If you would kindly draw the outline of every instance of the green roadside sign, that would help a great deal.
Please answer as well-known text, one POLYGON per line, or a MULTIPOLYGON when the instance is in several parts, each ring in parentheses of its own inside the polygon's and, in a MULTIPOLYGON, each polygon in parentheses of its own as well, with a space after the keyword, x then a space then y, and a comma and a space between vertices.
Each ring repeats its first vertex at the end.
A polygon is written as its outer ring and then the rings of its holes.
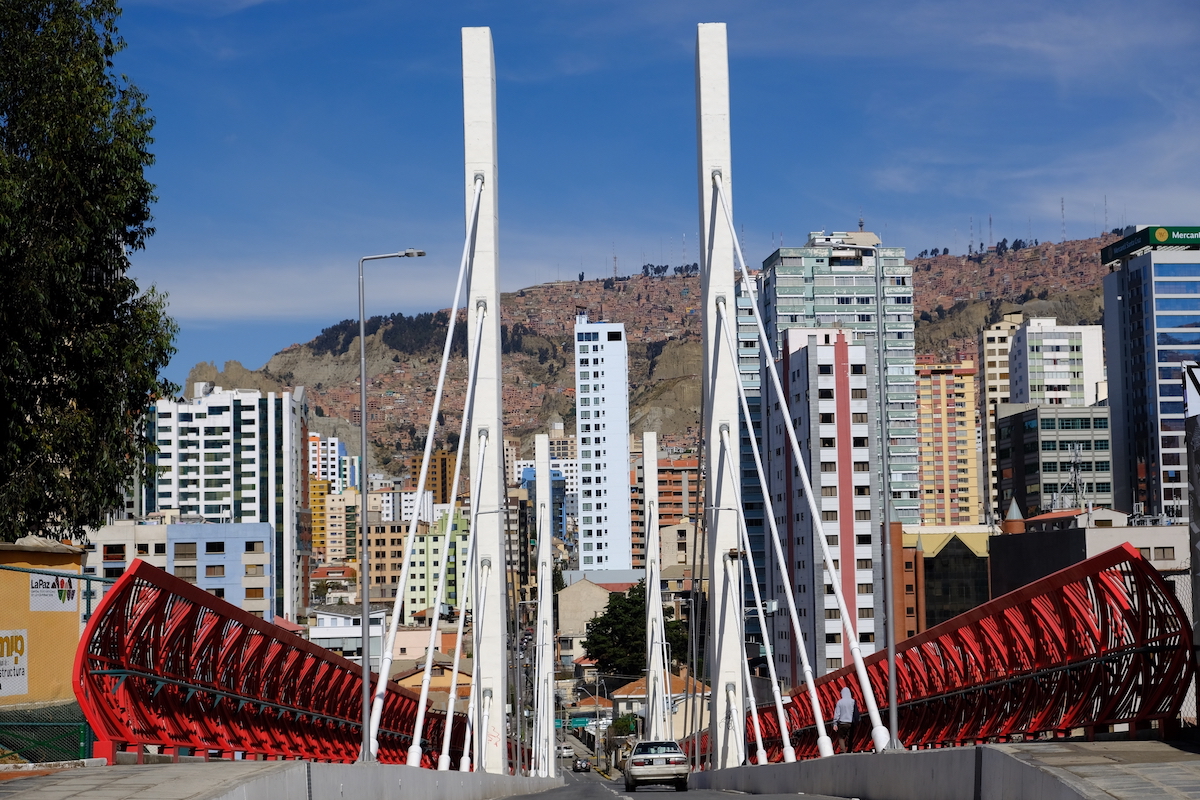
POLYGON ((572 718, 571 721, 571 728, 579 728, 586 727, 592 720, 592 718, 572 718))

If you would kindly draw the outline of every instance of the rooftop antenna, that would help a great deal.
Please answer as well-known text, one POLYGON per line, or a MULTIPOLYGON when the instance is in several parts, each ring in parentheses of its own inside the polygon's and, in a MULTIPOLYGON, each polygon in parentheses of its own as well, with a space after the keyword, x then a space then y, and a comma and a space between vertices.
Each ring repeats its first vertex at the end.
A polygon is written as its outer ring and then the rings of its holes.
POLYGON ((687 263, 686 248, 686 233, 684 233, 682 239, 682 263, 687 263))
POLYGON ((618 258, 615 252, 615 240, 612 244, 613 250, 613 276, 614 278, 618 277, 618 258))
POLYGON ((862 209, 860 206, 860 215, 858 221, 858 228, 860 232, 864 231, 864 219, 862 209))
POLYGON ((990 213, 988 216, 989 229, 988 244, 990 246, 994 244, 992 216, 990 213))

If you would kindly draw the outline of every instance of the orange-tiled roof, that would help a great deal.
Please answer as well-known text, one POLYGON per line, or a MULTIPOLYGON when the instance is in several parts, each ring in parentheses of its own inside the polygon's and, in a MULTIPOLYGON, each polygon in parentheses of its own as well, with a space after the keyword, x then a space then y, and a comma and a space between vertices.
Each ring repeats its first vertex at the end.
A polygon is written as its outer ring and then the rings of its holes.
POLYGON ((595 585, 597 585, 611 592, 624 593, 637 584, 634 583, 600 583, 595 585))
POLYGON ((1082 509, 1066 509, 1049 512, 1025 519, 1026 523, 1031 522, 1076 517, 1084 513, 1082 509))
MULTIPOLYGON (((672 695, 694 692, 708 693, 710 688, 693 679, 685 679, 672 673, 670 680, 670 691, 672 695)), ((646 680, 644 676, 610 693, 614 697, 646 697, 646 680)))

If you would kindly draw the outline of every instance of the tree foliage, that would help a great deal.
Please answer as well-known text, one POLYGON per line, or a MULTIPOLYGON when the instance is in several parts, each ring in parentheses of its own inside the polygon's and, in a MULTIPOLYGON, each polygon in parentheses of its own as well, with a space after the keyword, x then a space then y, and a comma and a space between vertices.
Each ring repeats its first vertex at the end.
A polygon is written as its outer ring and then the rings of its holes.
MULTIPOLYGON (((646 667, 646 589, 644 579, 623 594, 614 592, 610 595, 605 612, 588 624, 588 637, 581 643, 588 657, 596 660, 600 672, 637 677, 646 667)), ((668 619, 665 624, 665 633, 673 659, 682 658, 687 648, 687 627, 684 622, 669 620, 673 612, 665 607, 664 613, 668 619)))
POLYGON ((144 293, 127 274, 131 252, 145 247, 155 190, 143 172, 153 163, 150 115, 142 92, 114 72, 112 59, 124 46, 115 26, 119 11, 113 0, 25 0, 0 4, 0 282, 0 322, 3 332, 0 368, 0 539, 11 540, 28 533, 75 538, 123 504, 124 490, 133 483, 149 443, 143 417, 154 399, 178 391, 158 375, 173 353, 174 324, 165 314, 164 298, 152 289, 144 293))

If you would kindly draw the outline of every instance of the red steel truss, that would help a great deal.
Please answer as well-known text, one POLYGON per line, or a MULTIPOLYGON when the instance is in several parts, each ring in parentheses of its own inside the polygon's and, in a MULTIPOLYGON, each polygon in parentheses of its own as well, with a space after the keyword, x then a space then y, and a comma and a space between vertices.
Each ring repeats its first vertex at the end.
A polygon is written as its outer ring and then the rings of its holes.
MULTIPOLYGON (((75 694, 97 737, 96 754, 115 764, 115 752, 127 745, 158 745, 175 754, 182 748, 206 755, 210 751, 247 757, 349 762, 357 758, 361 744, 361 667, 244 611, 139 559, 106 593, 86 627, 75 659, 75 694)), ((389 686, 381 722, 378 759, 386 763, 405 763, 419 698, 406 689, 389 686)), ((428 710, 422 740, 428 744, 421 765, 435 768, 446 715, 428 710)), ((457 765, 466 717, 455 714, 452 760, 457 765)))
MULTIPOLYGON (((996 599, 897 645, 897 692, 901 741, 907 746, 952 746, 1040 734, 1061 735, 1072 729, 1127 723, 1133 728, 1151 721, 1175 718, 1193 677, 1192 637, 1184 611, 1164 579, 1130 544, 1124 544, 996 599)), ((788 706, 789 726, 798 758, 817 756, 811 707, 801 688, 788 706)), ((820 678, 817 687, 822 709, 830 716, 843 687, 850 688, 861 710, 864 706, 852 665, 820 678)), ((774 706, 762 706, 759 715, 770 760, 782 761, 782 744, 774 706)), ((864 660, 877 699, 888 698, 886 652, 878 652, 864 660)), ((853 734, 852 749, 867 750, 871 745, 866 715, 853 734)), ((747 719, 747 742, 754 743, 752 723, 747 719)))

